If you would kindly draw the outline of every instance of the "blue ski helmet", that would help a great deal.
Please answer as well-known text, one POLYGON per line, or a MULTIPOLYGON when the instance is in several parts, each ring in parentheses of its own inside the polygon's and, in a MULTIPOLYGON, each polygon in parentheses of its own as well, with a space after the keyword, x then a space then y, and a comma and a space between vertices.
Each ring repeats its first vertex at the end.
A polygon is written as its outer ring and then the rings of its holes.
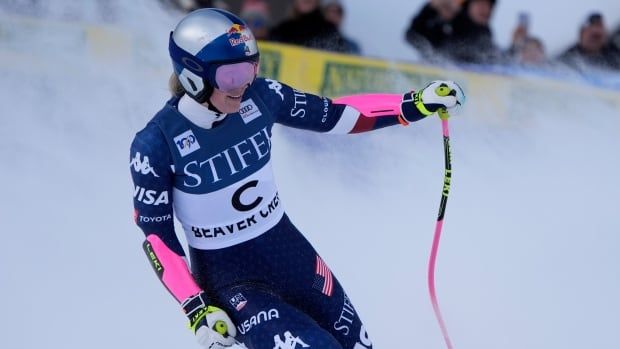
POLYGON ((172 60, 174 72, 187 94, 200 103, 204 103, 210 96, 214 88, 219 88, 216 78, 216 69, 223 65, 245 62, 258 63, 259 55, 256 39, 246 24, 240 18, 229 12, 220 9, 210 8, 196 10, 186 15, 177 25, 170 35, 169 42, 169 53, 172 60))

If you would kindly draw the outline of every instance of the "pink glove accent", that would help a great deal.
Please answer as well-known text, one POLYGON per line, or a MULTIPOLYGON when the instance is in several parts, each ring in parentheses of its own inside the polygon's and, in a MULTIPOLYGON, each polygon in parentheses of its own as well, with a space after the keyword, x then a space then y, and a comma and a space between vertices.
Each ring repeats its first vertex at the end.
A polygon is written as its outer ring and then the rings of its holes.
POLYGON ((346 96, 340 97, 333 100, 334 103, 348 105, 356 109, 363 115, 368 117, 387 116, 396 116, 402 114, 400 109, 402 100, 402 95, 394 94, 361 94, 363 95, 346 96))
POLYGON ((162 240, 156 234, 151 234, 146 239, 152 247, 152 251, 164 270, 160 277, 166 287, 180 303, 191 296, 198 294, 201 290, 198 286, 193 278, 186 262, 182 257, 178 255, 168 248, 162 240))

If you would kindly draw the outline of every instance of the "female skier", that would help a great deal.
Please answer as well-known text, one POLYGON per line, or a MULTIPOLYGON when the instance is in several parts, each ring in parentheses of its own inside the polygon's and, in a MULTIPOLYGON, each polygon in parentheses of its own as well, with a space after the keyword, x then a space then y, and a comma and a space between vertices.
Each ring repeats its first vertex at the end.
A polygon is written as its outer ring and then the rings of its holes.
POLYGON ((357 95, 332 100, 299 91, 277 81, 257 77, 259 53, 255 39, 244 23, 233 14, 217 9, 201 9, 186 15, 178 24, 169 37, 169 51, 174 70, 171 80, 175 94, 135 137, 131 146, 130 165, 134 186, 135 221, 145 234, 144 250, 161 281, 182 307, 199 342, 204 348, 215 349, 233 346, 239 341, 253 349, 290 349, 295 348, 352 349, 372 348, 371 343, 358 315, 342 287, 323 260, 287 217, 275 184, 270 159, 272 127, 274 123, 330 134, 358 133, 419 120, 443 108, 451 108, 464 102, 463 92, 456 83, 448 81, 435 81, 422 90, 401 95, 381 94, 357 95), (174 231, 173 214, 180 221, 187 238, 192 271, 188 267, 183 249, 174 231))

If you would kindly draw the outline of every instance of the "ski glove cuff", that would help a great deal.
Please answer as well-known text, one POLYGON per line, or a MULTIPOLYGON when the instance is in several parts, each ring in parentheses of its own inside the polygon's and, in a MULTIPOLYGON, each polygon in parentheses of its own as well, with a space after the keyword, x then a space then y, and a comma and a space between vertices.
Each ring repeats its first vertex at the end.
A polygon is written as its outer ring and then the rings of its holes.
POLYGON ((222 348, 230 346, 235 343, 236 329, 228 315, 221 309, 215 306, 209 305, 209 301, 203 290, 200 293, 185 300, 182 304, 183 309, 189 320, 189 326, 196 335, 199 343, 206 348, 222 348))

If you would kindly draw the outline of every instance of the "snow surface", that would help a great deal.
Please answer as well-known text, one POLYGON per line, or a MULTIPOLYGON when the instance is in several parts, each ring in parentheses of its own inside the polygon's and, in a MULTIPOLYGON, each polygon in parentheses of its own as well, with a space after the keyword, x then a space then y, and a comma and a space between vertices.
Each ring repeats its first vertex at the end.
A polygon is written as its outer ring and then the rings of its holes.
MULTIPOLYGON (((166 53, 167 35, 178 16, 167 14, 147 0, 123 2, 124 10, 116 15, 116 30, 128 36, 127 42, 111 42, 108 47, 90 47, 84 36, 99 34, 65 18, 77 17, 88 23, 99 21, 96 9, 53 3, 54 19, 45 22, 24 20, 1 13, 0 50, 0 146, 1 180, 0 228, 4 250, 0 254, 0 348, 152 348, 197 348, 178 307, 158 281, 141 250, 142 234, 133 224, 128 148, 133 135, 167 99, 166 82, 169 70, 166 53)), ((549 349, 620 348, 620 240, 618 166, 620 107, 592 95, 554 97, 553 92, 537 91, 519 100, 505 102, 516 109, 528 98, 539 100, 516 122, 497 124, 481 100, 471 100, 460 116, 451 119, 453 154, 453 181, 438 261, 437 286, 442 310, 456 348, 549 349)), ((442 184, 443 164, 439 121, 426 120, 406 128, 396 127, 358 136, 327 137, 275 126, 273 157, 282 199, 292 219, 315 245, 345 286, 377 348, 444 348, 427 294, 426 269, 442 184)), ((350 12, 369 20, 369 4, 350 12)), ((396 58, 403 53, 396 44, 386 49, 396 58)), ((400 19, 393 35, 402 35, 400 19)), ((565 17, 580 17, 568 9, 565 17)), ((358 37, 367 48, 372 42, 358 37)), ((541 7, 548 2, 526 3, 541 7)))

